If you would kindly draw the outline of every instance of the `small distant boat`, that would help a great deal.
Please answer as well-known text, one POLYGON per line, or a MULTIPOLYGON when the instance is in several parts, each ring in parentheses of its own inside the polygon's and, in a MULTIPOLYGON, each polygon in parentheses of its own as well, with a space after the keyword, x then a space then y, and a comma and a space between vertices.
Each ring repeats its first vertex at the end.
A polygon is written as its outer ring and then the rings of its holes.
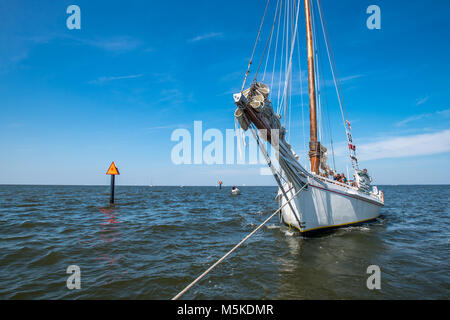
POLYGON ((240 195, 241 193, 241 191, 236 187, 232 187, 231 192, 232 195, 240 195))

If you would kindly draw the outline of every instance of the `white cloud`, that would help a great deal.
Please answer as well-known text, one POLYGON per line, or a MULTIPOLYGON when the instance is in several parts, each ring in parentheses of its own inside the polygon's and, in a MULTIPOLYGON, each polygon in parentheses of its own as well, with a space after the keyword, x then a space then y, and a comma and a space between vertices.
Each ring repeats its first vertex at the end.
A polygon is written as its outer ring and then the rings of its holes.
POLYGON ((418 156, 430 155, 447 152, 450 152, 450 130, 445 130, 435 133, 414 135, 401 137, 393 137, 380 141, 372 143, 364 144, 357 146, 357 155, 359 160, 371 160, 389 158, 394 158, 418 156))
POLYGON ((416 106, 418 106, 422 104, 423 104, 428 101, 429 97, 430 96, 426 96, 426 97, 419 99, 416 100, 416 106))
POLYGON ((131 51, 136 49, 142 45, 142 41, 126 36, 118 36, 116 37, 106 38, 91 40, 93 39, 86 39, 74 38, 72 39, 82 45, 86 45, 98 48, 107 51, 112 52, 117 54, 131 51))
POLYGON ((189 127, 185 124, 171 124, 169 125, 157 126, 145 128, 146 131, 162 130, 167 129, 187 128, 189 127))
POLYGON ((203 35, 199 35, 195 37, 188 40, 188 42, 196 42, 208 39, 220 37, 224 34, 221 33, 214 32, 206 34, 203 35))
POLYGON ((444 117, 448 117, 450 114, 450 109, 445 109, 447 110, 437 111, 433 113, 425 113, 411 116, 401 121, 396 124, 398 126, 403 126, 411 122, 418 120, 435 116, 444 117))
POLYGON ((101 77, 95 80, 89 82, 89 83, 94 84, 101 84, 107 82, 116 80, 129 79, 138 78, 144 76, 141 74, 137 74, 135 75, 117 76, 101 77))

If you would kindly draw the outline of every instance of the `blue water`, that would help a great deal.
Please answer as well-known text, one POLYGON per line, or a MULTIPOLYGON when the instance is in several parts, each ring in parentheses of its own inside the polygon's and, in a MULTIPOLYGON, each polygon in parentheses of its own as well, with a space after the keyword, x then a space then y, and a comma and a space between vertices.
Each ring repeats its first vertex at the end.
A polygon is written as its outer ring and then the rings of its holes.
MULTIPOLYGON (((15 186, 1 185, 0 190, 0 299, 170 299, 243 238, 278 208, 274 199, 277 191, 276 187, 242 187, 242 196, 231 196, 227 187, 221 190, 215 187, 116 187, 116 206, 108 206, 109 186, 15 186), (69 275, 65 272, 69 265, 78 265, 81 270, 81 289, 69 290, 65 284, 69 275)), ((383 186, 386 204, 382 211, 382 218, 371 224, 341 229, 316 238, 305 239, 280 224, 277 216, 182 298, 191 299, 448 299, 450 295, 449 206, 450 186, 383 186), (381 270, 381 290, 369 290, 366 285, 368 265, 378 265, 381 270)))

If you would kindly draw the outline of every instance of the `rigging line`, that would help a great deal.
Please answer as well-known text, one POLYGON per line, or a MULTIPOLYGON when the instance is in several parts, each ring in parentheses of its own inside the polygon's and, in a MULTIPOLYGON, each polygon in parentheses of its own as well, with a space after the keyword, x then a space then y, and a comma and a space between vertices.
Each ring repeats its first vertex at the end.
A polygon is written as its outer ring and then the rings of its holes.
POLYGON ((316 27, 314 7, 312 2, 311 7, 311 17, 312 27, 313 47, 315 58, 314 62, 315 64, 315 74, 316 72, 315 82, 317 90, 317 97, 316 101, 317 115, 318 129, 319 141, 325 141, 323 130, 323 121, 322 98, 321 83, 320 79, 322 74, 322 71, 319 67, 319 57, 318 53, 320 49, 320 41, 318 40, 318 36, 316 31, 316 27))
MULTIPOLYGON (((288 135, 289 140, 290 142, 291 132, 293 129, 293 125, 291 128, 291 118, 292 100, 292 92, 291 79, 290 79, 289 90, 289 108, 288 106, 289 113, 289 117, 288 126, 289 128, 288 135)), ((290 78, 293 77, 290 74, 290 78)))
MULTIPOLYGON (((332 53, 330 57, 330 49, 328 41, 328 32, 322 16, 322 12, 320 2, 321 1, 317 0, 319 9, 319 13, 323 32, 325 40, 325 42, 327 50, 328 58, 330 65, 336 90, 337 95, 341 111, 344 127, 347 134, 347 125, 345 121, 346 115, 346 111, 344 114, 343 103, 343 102, 341 98, 340 89, 340 85, 337 83, 335 71, 333 66, 334 58, 333 54, 332 53)), ((347 136, 347 141, 348 139, 348 134, 347 136)))
MULTIPOLYGON (((299 36, 298 34, 296 38, 297 46, 298 59, 299 67, 300 87, 301 109, 302 118, 303 136, 303 144, 304 150, 306 153, 306 134, 305 130, 304 109, 303 88, 303 83, 302 68, 301 59, 300 54, 301 56, 300 45, 299 36)), ((305 169, 307 166, 307 158, 305 155, 305 169)))
MULTIPOLYGON (((346 138, 348 143, 350 144, 350 140, 349 133, 350 128, 349 127, 345 120, 346 117, 348 120, 347 111, 345 107, 344 100, 342 97, 342 89, 338 73, 337 75, 337 70, 333 52, 329 43, 328 31, 326 23, 322 16, 322 7, 319 0, 317 0, 319 10, 320 20, 322 25, 322 29, 325 39, 325 44, 327 48, 328 60, 330 62, 331 70, 338 98, 342 116, 342 121, 344 125, 345 133, 346 138), (331 51, 331 57, 329 56, 331 51)), ((355 161, 352 156, 352 152, 349 148, 349 153, 350 159, 352 163, 352 167, 355 168, 355 161)), ((356 167, 358 167, 358 163, 356 160, 356 167)), ((356 153, 353 151, 354 155, 356 153)))
MULTIPOLYGON (((323 99, 322 109, 324 126, 325 136, 325 142, 328 143, 328 136, 330 140, 331 149, 331 153, 333 161, 333 169, 336 170, 335 158, 333 138, 333 133, 330 118, 327 87, 326 81, 322 86, 321 90, 323 99)), ((319 61, 321 74, 322 79, 325 79, 323 72, 325 70, 322 57, 319 61)), ((319 53, 323 51, 319 48, 319 53)), ((319 41, 319 47, 322 45, 319 41)), ((316 10, 317 12, 317 7, 316 10)))
MULTIPOLYGON (((335 159, 333 138, 333 134, 329 114, 329 108, 327 94, 327 85, 322 82, 322 84, 319 84, 320 88, 320 107, 321 124, 322 124, 324 144, 327 145, 328 143, 328 137, 330 140, 330 142, 333 160, 333 169, 336 169, 335 159)), ((321 78, 325 80, 324 74, 323 59, 319 55, 316 60, 318 64, 317 68, 321 78)), ((318 7, 314 6, 314 2, 312 2, 312 5, 314 12, 313 20, 318 11, 318 7)), ((317 56, 321 51, 321 43, 318 39, 317 46, 318 44, 317 56)), ((313 22, 315 23, 315 19, 313 22)), ((315 36, 318 37, 318 35, 315 36)))
MULTIPOLYGON (((322 108, 323 116, 323 121, 324 121, 326 125, 324 125, 325 133, 325 138, 327 139, 329 135, 333 161, 333 169, 336 170, 335 157, 334 150, 333 133, 330 118, 329 106, 328 99, 327 85, 326 83, 322 85, 322 90, 323 104, 324 108, 322 108)), ((319 61, 321 68, 322 75, 322 79, 325 79, 323 72, 325 70, 323 66, 323 59, 320 59, 319 61)), ((328 142, 328 140, 325 141, 328 142)))
MULTIPOLYGON (((264 57, 270 41, 271 44, 271 42, 272 36, 275 24, 278 17, 278 7, 280 0, 278 0, 277 4, 276 11, 273 23, 271 30, 270 35, 266 43, 259 65, 255 74, 254 81, 256 81, 258 73, 262 63, 264 57)), ((269 52, 267 56, 266 65, 267 68, 267 61, 269 57, 270 53, 270 45, 269 47, 269 52)), ((264 74, 263 81, 264 79, 266 70, 264 70, 264 74)))
MULTIPOLYGON (((282 83, 284 72, 282 67, 286 68, 284 56, 285 56, 284 51, 286 47, 285 36, 288 37, 288 31, 286 31, 287 22, 286 22, 288 18, 288 9, 289 0, 286 0, 285 4, 284 13, 285 14, 283 22, 283 38, 281 44, 281 48, 280 65, 281 67, 279 73, 278 95, 277 104, 277 112, 281 117, 283 114, 284 110, 283 106, 282 91, 282 83)), ((280 121, 284 121, 284 119, 280 118, 280 121)))
MULTIPOLYGON (((291 141, 291 133, 293 132, 295 125, 295 121, 292 120, 292 101, 293 100, 292 93, 292 85, 293 77, 292 72, 292 68, 291 66, 291 71, 289 74, 289 102, 288 106, 289 118, 288 124, 289 128, 289 141, 291 141)), ((295 40, 297 32, 295 31, 297 28, 298 27, 294 25, 295 17, 294 19, 295 15, 296 2, 301 0, 294 0, 292 3, 292 11, 291 9, 292 14, 291 18, 292 22, 292 27, 295 32, 295 36, 292 37, 291 42, 291 47, 295 49, 295 40)), ((301 8, 298 8, 298 12, 299 10, 301 8)), ((291 60, 292 62, 292 57, 291 60)))
MULTIPOLYGON (((287 21, 287 26, 291 26, 291 36, 290 47, 291 49, 288 57, 289 39, 290 38, 286 38, 286 60, 289 56, 289 58, 286 62, 287 68, 285 74, 285 81, 283 94, 281 100, 280 105, 284 111, 285 115, 284 121, 284 125, 288 130, 288 138, 290 141, 291 133, 291 117, 292 95, 291 97, 292 89, 292 59, 293 51, 295 47, 295 39, 296 39, 298 19, 295 19, 296 13, 295 9, 296 5, 296 0, 291 2, 289 18, 290 17, 292 21, 287 21)), ((299 8, 297 11, 297 16, 298 14, 299 8)))
MULTIPOLYGON (((336 91, 341 111, 344 128, 345 129, 347 142, 350 143, 349 130, 348 125, 345 120, 346 117, 348 119, 346 110, 344 102, 342 96, 342 90, 338 76, 335 63, 334 55, 330 44, 329 46, 328 32, 327 28, 326 23, 323 18, 320 0, 316 0, 318 5, 320 18, 326 46, 327 49, 328 59, 329 60, 334 82, 335 83, 336 91), (331 58, 330 55, 330 50, 331 52, 331 58), (336 70, 336 75, 334 74, 336 70), (336 81, 336 77, 338 78, 336 81)), ((353 169, 355 166, 354 162, 355 162, 354 158, 352 156, 352 152, 353 151, 349 150, 349 154, 352 164, 353 169)), ((356 161, 356 167, 359 166, 356 161)))
MULTIPOLYGON (((289 41, 289 37, 290 31, 289 33, 290 27, 290 0, 288 0, 287 5, 287 10, 286 31, 286 36, 285 65, 285 69, 286 71, 288 67, 288 57, 289 41)), ((283 104, 283 100, 284 96, 283 94, 281 101, 281 105, 283 106, 284 116, 284 126, 286 129, 287 123, 287 108, 285 100, 283 104)), ((283 91, 284 93, 286 89, 287 76, 288 76, 287 70, 285 74, 284 77, 285 83, 283 91)))
POLYGON ((262 28, 265 18, 266 14, 270 1, 271 0, 267 0, 267 2, 263 16, 259 29, 257 37, 255 41, 255 42, 250 60, 249 61, 248 68, 246 72, 243 84, 241 89, 241 93, 244 89, 245 85, 250 69, 255 51, 261 32, 262 28))
POLYGON ((331 55, 331 58, 332 66, 336 75, 337 85, 338 83, 340 97, 342 101, 343 111, 344 114, 346 119, 348 119, 346 108, 343 97, 341 83, 336 64, 333 51, 329 40, 328 30, 327 27, 326 22, 322 17, 322 13, 321 6, 320 2, 318 2, 320 11, 319 11, 321 19, 321 21, 323 25, 322 29, 324 30, 325 42, 327 46, 327 52, 328 50, 328 45, 329 47, 329 51, 331 55))
POLYGON ((320 133, 326 147, 328 144, 328 136, 329 132, 327 132, 326 119, 327 119, 326 114, 327 107, 326 104, 326 82, 324 83, 325 79, 324 75, 324 71, 321 53, 322 52, 321 43, 319 33, 317 30, 316 23, 317 8, 314 7, 314 2, 312 2, 311 6, 314 13, 312 14, 314 15, 313 19, 315 30, 314 29, 315 36, 317 40, 316 55, 317 69, 319 74, 318 78, 320 111, 320 133), (323 107, 325 103, 325 108, 323 107))
POLYGON ((290 87, 290 75, 292 71, 292 57, 295 46, 294 44, 295 44, 294 40, 297 34, 298 21, 299 11, 299 7, 300 1, 298 1, 296 16, 293 34, 292 35, 290 51, 289 59, 288 68, 286 71, 285 82, 285 89, 283 94, 283 98, 285 101, 285 105, 286 103, 286 98, 288 87, 289 85, 290 87))
POLYGON ((290 204, 293 199, 309 184, 307 183, 293 195, 292 198, 287 201, 279 208, 273 213, 263 222, 249 234, 245 237, 236 245, 234 247, 218 260, 204 272, 192 282, 185 288, 172 298, 172 300, 177 300, 183 295, 197 283, 213 269, 230 255, 245 242, 255 233, 274 217, 277 214, 288 204, 290 204))
POLYGON ((280 98, 281 86, 281 81, 283 66, 284 45, 285 32, 286 26, 285 22, 286 18, 286 13, 287 1, 285 1, 285 5, 283 25, 283 32, 281 44, 281 49, 280 64, 280 68, 278 86, 277 105, 277 113, 280 114, 281 114, 280 98))
POLYGON ((275 16, 277 21, 274 20, 274 21, 270 36, 270 40, 267 57, 266 59, 264 71, 262 81, 263 83, 265 78, 269 59, 271 51, 273 39, 273 33, 276 22, 278 21, 277 16, 280 6, 281 8, 281 3, 279 3, 283 0, 278 0, 277 3, 277 11, 275 16))
MULTIPOLYGON (((283 37, 282 48, 282 52, 281 59, 283 67, 280 71, 279 93, 279 97, 280 101, 279 100, 280 110, 280 114, 281 116, 284 112, 284 108, 282 92, 284 91, 284 88, 282 88, 282 84, 284 81, 285 71, 287 67, 287 64, 285 56, 288 49, 287 44, 289 31, 288 28, 289 13, 288 8, 289 4, 289 0, 287 0, 286 3, 285 14, 284 27, 285 37, 283 37)), ((283 120, 284 122, 285 120, 285 116, 283 120)))
MULTIPOLYGON (((273 96, 273 90, 274 75, 275 71, 277 56, 278 41, 279 37, 279 32, 281 21, 281 19, 278 19, 277 33, 276 40, 276 44, 274 53, 274 57, 272 74, 270 90, 270 94, 273 96)), ((281 14, 281 8, 283 1, 284 0, 281 0, 280 7, 280 16, 281 14)), ((272 99, 273 101, 273 97, 272 99)))

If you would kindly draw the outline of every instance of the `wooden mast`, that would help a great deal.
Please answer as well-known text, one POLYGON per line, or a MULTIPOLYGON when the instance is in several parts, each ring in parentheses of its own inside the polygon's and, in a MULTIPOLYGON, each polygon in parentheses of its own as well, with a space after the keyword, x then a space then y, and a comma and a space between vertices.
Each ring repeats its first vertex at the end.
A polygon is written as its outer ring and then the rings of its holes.
POLYGON ((314 55, 312 38, 311 17, 310 8, 310 4, 309 0, 305 0, 305 7, 307 42, 308 68, 309 95, 310 115, 310 138, 309 147, 310 149, 309 154, 311 165, 311 171, 317 174, 319 173, 320 153, 320 143, 318 142, 317 133, 316 105, 315 86, 314 59, 314 55))

